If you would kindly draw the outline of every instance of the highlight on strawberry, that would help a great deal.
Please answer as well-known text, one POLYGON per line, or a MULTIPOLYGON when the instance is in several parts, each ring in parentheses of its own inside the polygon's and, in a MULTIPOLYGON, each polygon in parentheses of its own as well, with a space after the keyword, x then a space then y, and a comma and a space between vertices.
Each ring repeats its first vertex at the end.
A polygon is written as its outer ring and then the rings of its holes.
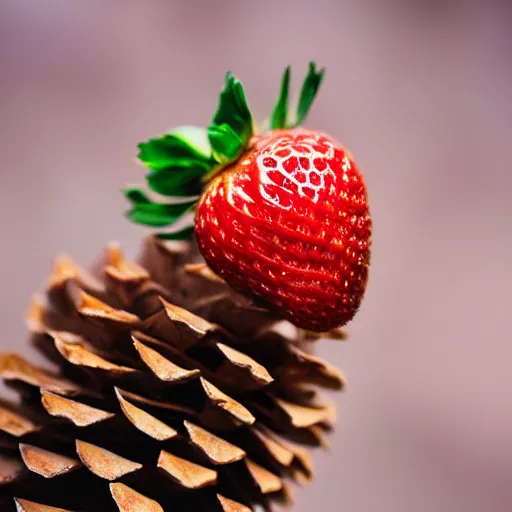
POLYGON ((268 120, 257 131, 241 82, 228 72, 212 122, 206 129, 185 126, 140 144, 139 161, 150 170, 146 177, 148 188, 169 200, 157 202, 139 188, 125 188, 125 195, 133 205, 127 216, 134 222, 154 227, 172 229, 157 234, 164 240, 196 239, 200 251, 209 267, 234 289, 301 328, 313 331, 328 331, 344 325, 353 318, 360 305, 367 284, 372 228, 366 188, 363 178, 351 154, 328 135, 302 127, 324 76, 324 69, 320 70, 311 62, 295 108, 289 109, 290 67, 285 68, 277 101, 268 120), (178 230, 172 228, 178 221, 181 226, 178 230))

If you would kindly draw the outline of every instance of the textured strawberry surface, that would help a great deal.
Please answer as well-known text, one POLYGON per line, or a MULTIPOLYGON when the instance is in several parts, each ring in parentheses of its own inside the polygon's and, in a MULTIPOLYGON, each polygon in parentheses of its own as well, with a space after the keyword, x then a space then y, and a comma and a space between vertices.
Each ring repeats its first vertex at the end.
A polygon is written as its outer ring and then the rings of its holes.
POLYGON ((210 267, 234 288, 277 312, 297 326, 322 332, 346 324, 356 313, 365 290, 370 254, 371 222, 364 180, 350 154, 330 138, 315 131, 295 129, 274 131, 254 139, 249 150, 233 165, 213 179, 202 198, 197 211, 196 235, 201 253, 210 267))

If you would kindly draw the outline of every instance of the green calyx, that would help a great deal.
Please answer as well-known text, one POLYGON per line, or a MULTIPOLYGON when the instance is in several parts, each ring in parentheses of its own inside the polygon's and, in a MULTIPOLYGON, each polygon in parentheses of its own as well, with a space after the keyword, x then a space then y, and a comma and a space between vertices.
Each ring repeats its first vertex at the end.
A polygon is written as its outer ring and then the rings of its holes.
MULTIPOLYGON (((220 94, 218 106, 211 123, 206 129, 190 126, 184 126, 158 137, 152 138, 139 144, 138 160, 151 171, 145 176, 148 188, 159 195, 173 198, 163 202, 155 202, 138 187, 125 188, 124 193, 132 205, 126 216, 133 222, 153 227, 169 227, 182 220, 183 229, 157 234, 160 238, 168 240, 184 240, 192 237, 194 227, 193 212, 208 178, 234 162, 243 154, 255 134, 253 119, 241 82, 228 72, 225 79, 225 85, 220 94)), ((274 130, 291 128, 301 125, 305 120, 316 95, 324 74, 324 69, 317 71, 312 61, 300 92, 296 111, 290 116, 289 107, 290 67, 286 67, 282 80, 279 96, 269 120, 269 129, 274 130)))

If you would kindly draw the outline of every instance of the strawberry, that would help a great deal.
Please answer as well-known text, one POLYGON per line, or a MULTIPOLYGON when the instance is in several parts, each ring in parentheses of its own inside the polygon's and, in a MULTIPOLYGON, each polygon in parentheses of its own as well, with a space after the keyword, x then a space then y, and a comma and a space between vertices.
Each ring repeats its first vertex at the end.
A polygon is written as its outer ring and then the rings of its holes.
POLYGON ((155 203, 139 189, 129 189, 125 192, 134 205, 129 215, 136 222, 157 226, 171 225, 188 212, 196 212, 196 222, 179 231, 160 234, 163 239, 183 238, 194 233, 201 253, 209 267, 236 290, 269 308, 298 327, 315 331, 327 331, 346 324, 358 310, 366 285, 370 255, 371 223, 366 190, 362 175, 349 152, 327 135, 299 127, 305 119, 323 77, 323 70, 317 72, 312 62, 300 94, 295 120, 289 120, 288 105, 290 69, 285 70, 278 100, 271 115, 269 129, 255 135, 251 114, 240 82, 228 73, 225 87, 221 94, 218 108, 206 133, 187 127, 141 144, 139 158, 151 171, 147 178, 149 187, 160 194, 189 197, 169 203, 155 203))
POLYGON ((307 130, 296 129, 274 131, 256 138, 240 160, 226 169, 210 182, 199 203, 195 232, 201 253, 210 267, 236 290, 258 298, 298 326, 313 330, 327 330, 344 324, 352 318, 358 307, 366 285, 371 227, 365 187, 361 176, 350 154, 325 135, 307 130))

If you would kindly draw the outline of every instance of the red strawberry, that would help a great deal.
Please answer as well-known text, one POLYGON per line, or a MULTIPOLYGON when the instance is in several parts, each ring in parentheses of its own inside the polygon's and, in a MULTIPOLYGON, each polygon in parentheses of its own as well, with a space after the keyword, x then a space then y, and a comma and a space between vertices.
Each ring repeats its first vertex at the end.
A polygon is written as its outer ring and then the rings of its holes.
POLYGON ((363 178, 349 153, 329 137, 319 132, 297 128, 305 119, 323 77, 323 70, 317 71, 311 62, 309 72, 304 81, 294 119, 290 120, 288 109, 290 69, 285 69, 279 97, 270 118, 270 131, 260 135, 254 134, 254 125, 241 83, 228 72, 217 110, 207 131, 189 127, 182 128, 141 144, 139 158, 151 171, 146 178, 152 191, 167 196, 188 196, 178 202, 156 203, 138 188, 127 189, 126 194, 133 204, 129 217, 136 222, 157 227, 171 225, 184 214, 193 211, 199 196, 196 222, 179 231, 158 234, 165 239, 185 238, 195 233, 200 250, 209 266, 236 290, 254 299, 300 327, 311 330, 327 331, 345 324, 353 317, 359 307, 366 285, 370 255, 371 221, 363 178))
POLYGON ((324 331, 346 324, 357 311, 366 286, 370 253, 371 223, 364 181, 351 155, 327 136, 318 132, 301 129, 274 131, 253 139, 250 147, 237 162, 223 170, 208 186, 199 204, 195 231, 200 250, 208 265, 235 289, 258 300, 298 326, 312 330, 324 331))

